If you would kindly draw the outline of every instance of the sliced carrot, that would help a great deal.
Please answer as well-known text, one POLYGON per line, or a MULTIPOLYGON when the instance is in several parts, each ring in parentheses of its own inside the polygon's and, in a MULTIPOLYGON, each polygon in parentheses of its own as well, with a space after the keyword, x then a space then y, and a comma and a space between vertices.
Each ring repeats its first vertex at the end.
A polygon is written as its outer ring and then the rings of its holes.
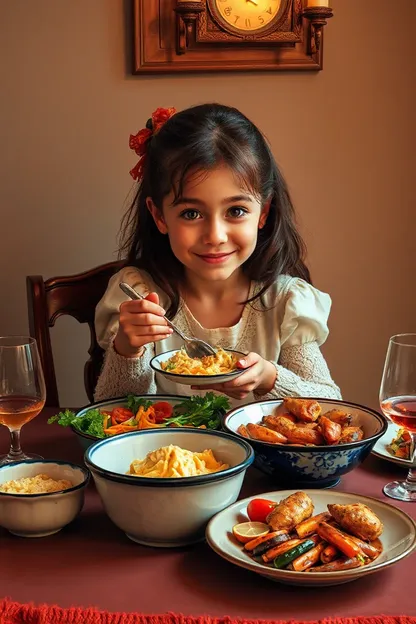
POLYGON ((321 553, 325 548, 327 544, 325 542, 321 542, 314 547, 310 550, 301 555, 292 562, 293 569, 296 571, 303 571, 307 570, 317 563, 320 559, 321 553))
POLYGON ((363 554, 362 550, 344 533, 336 528, 325 522, 323 522, 318 526, 317 531, 318 535, 324 540, 332 544, 348 557, 352 558, 363 554))
POLYGON ((328 512, 323 512, 312 517, 302 522, 295 527, 296 532, 301 539, 307 536, 316 532, 318 526, 321 522, 326 521, 332 517, 328 512))
POLYGON ((321 554, 320 558, 323 564, 324 563, 325 564, 330 562, 334 560, 338 557, 340 556, 340 551, 333 545, 331 544, 326 546, 326 547, 321 554))

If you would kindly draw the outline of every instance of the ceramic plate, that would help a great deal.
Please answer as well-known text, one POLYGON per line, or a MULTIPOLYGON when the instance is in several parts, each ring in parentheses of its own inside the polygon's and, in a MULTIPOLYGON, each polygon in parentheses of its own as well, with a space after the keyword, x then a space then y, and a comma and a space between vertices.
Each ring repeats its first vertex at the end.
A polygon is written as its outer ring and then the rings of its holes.
POLYGON ((416 468, 416 459, 413 463, 409 460, 404 459, 395 457, 388 452, 387 447, 396 436, 400 426, 393 423, 390 423, 386 432, 376 443, 373 448, 372 453, 381 459, 385 459, 394 463, 404 466, 409 469, 410 467, 416 468))
MULTIPOLYGON (((298 572, 271 568, 256 562, 244 553, 242 544, 238 543, 232 535, 232 528, 235 524, 249 520, 246 511, 248 502, 256 497, 251 497, 237 502, 216 515, 207 526, 206 537, 209 545, 214 551, 229 562, 252 571, 271 580, 291 585, 312 586, 327 586, 345 583, 376 572, 394 564, 412 553, 416 548, 416 523, 406 514, 399 509, 389 504, 375 499, 354 494, 322 490, 306 490, 315 505, 314 514, 327 511, 327 504, 340 504, 363 503, 370 507, 382 521, 384 530, 380 538, 383 546, 383 553, 372 563, 359 568, 329 573, 298 572)), ((278 502, 295 492, 294 490, 264 493, 260 497, 278 502)))
MULTIPOLYGON (((190 375, 176 374, 170 371, 164 371, 161 367, 161 363, 166 361, 176 353, 179 349, 174 349, 158 355, 152 358, 150 365, 156 372, 162 375, 167 379, 172 382, 184 385, 203 386, 209 386, 213 384, 222 383, 232 380, 242 374, 246 369, 240 369, 227 373, 216 375, 190 375)), ((244 355, 242 352, 230 350, 225 350, 229 353, 234 354, 240 357, 244 355)))

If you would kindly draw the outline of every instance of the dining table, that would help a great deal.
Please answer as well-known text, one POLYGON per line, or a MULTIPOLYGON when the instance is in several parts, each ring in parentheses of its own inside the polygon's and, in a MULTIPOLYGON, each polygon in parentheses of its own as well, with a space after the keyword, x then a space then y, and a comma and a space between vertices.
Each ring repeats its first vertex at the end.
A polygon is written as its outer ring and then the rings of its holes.
MULTIPOLYGON (((360 618, 379 615, 416 615, 416 600, 411 591, 412 578, 416 571, 416 557, 412 555, 383 570, 346 584, 329 587, 304 587, 279 584, 228 562, 212 551, 206 542, 179 548, 156 548, 143 546, 129 540, 124 533, 113 524, 105 512, 92 478, 85 494, 85 504, 79 516, 70 524, 54 535, 38 538, 17 537, 0 527, 0 597, 20 604, 55 605, 62 607, 94 607, 106 612, 153 614, 171 613, 193 616, 240 618, 244 620, 299 621, 323 620, 327 618, 360 618)), ((39 454, 46 459, 56 459, 83 464, 83 451, 72 429, 46 423, 48 418, 61 410, 49 406, 36 418, 22 428, 22 447, 25 452, 39 454)), ((382 491, 383 485, 393 479, 404 479, 407 471, 403 467, 370 455, 362 464, 344 476, 334 490, 377 498, 399 508, 416 520, 416 504, 401 502, 387 498, 382 491)), ((251 466, 246 473, 240 498, 284 489, 267 476, 251 466)), ((8 452, 9 436, 6 427, 0 427, 0 452, 8 452)), ((166 520, 169 521, 169 495, 166 499, 166 520)))

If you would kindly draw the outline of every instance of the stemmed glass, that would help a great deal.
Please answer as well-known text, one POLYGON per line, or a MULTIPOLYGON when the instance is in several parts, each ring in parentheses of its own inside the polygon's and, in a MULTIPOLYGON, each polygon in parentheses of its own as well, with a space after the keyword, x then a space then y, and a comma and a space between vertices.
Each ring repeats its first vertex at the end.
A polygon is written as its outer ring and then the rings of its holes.
POLYGON ((46 393, 43 373, 36 342, 34 338, 23 336, 0 337, 0 423, 9 429, 11 437, 11 446, 8 455, 0 456, 0 465, 32 458, 43 458, 37 455, 31 455, 23 453, 20 446, 20 428, 39 414, 45 403, 46 393))
MULTIPOLYGON (((398 334, 390 338, 385 362, 380 391, 380 403, 383 413, 395 423, 409 431, 412 437, 411 452, 410 456, 413 464, 415 460, 416 424, 416 334, 398 334)), ((383 490, 386 495, 401 501, 416 502, 416 470, 411 467, 405 481, 394 481, 384 486, 383 490)))

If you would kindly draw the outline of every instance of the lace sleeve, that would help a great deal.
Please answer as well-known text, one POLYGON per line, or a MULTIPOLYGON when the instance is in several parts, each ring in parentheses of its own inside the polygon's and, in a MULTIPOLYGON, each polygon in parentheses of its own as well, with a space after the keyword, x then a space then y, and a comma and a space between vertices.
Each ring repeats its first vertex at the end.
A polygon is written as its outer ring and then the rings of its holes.
MULTIPOLYGON (((282 348, 278 364, 274 363, 277 371, 277 377, 274 387, 271 392, 266 395, 261 396, 262 399, 269 398, 279 398, 291 396, 327 398, 341 399, 341 391, 332 379, 326 362, 316 342, 300 344, 282 348)), ((256 399, 260 398, 255 392, 256 399)))
POLYGON ((117 397, 125 396, 130 393, 137 394, 155 394, 156 390, 155 375, 149 363, 154 354, 154 349, 153 345, 147 345, 142 356, 138 358, 126 358, 118 354, 115 350, 112 341, 106 351, 102 370, 96 386, 94 397, 96 401, 117 397))

